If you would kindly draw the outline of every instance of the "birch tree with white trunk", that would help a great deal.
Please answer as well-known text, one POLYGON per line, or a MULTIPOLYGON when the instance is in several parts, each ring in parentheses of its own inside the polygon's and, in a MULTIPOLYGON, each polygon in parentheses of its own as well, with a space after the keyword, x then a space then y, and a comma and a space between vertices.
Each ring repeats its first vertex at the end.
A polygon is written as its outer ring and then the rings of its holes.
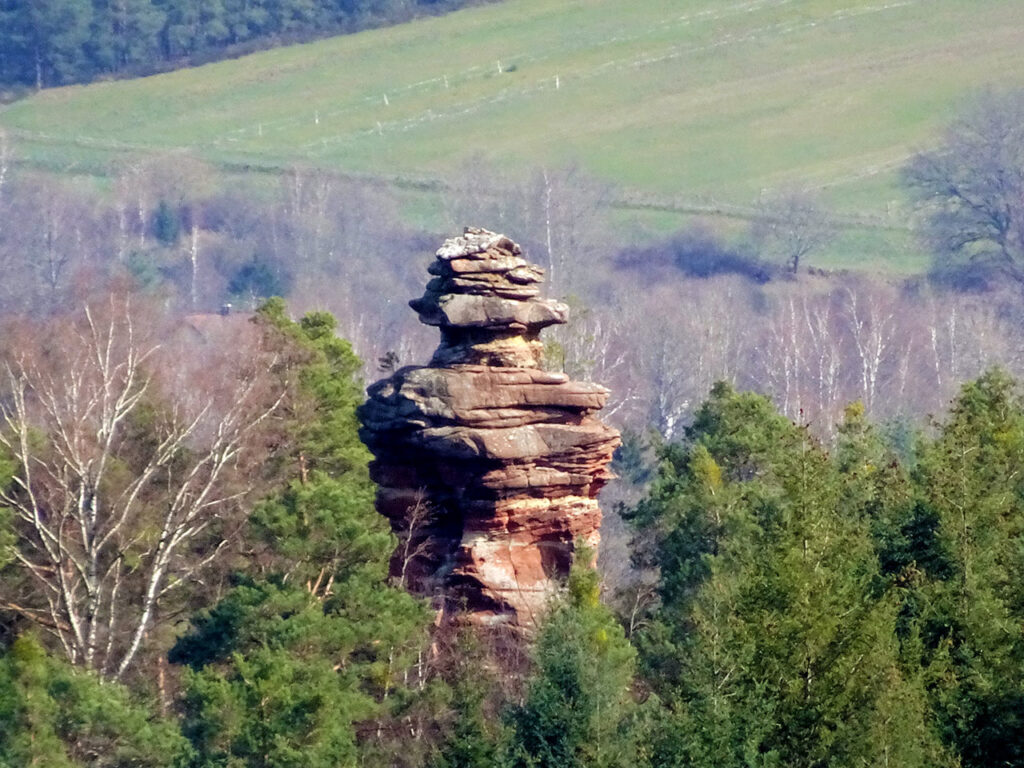
MULTIPOLYGON (((0 203, 2 203, 4 194, 5 185, 9 179, 10 171, 13 160, 13 151, 9 140, 6 133, 0 128, 0 203)), ((3 222, 0 222, 1 227, 3 222)))
POLYGON ((882 377, 891 370, 886 367, 894 351, 899 323, 897 318, 898 298, 892 289, 863 285, 844 289, 843 317, 846 321, 848 334, 852 344, 854 362, 859 369, 859 396, 869 414, 878 415, 875 411, 877 395, 883 383, 882 377))
POLYGON ((757 379, 773 396, 780 409, 792 420, 811 425, 824 436, 831 436, 845 401, 842 390, 842 377, 845 367, 838 313, 833 296, 804 286, 797 285, 787 289, 783 299, 767 318, 759 347, 757 379))
POLYGON ((5 392, 0 409, 0 441, 11 478, 0 492, 16 537, 6 557, 22 578, 0 580, 0 608, 15 612, 54 637, 70 662, 119 679, 137 662, 150 633, 161 620, 161 601, 196 578, 220 555, 239 519, 239 503, 247 494, 246 466, 258 454, 256 432, 283 400, 260 372, 268 369, 250 349, 250 367, 219 372, 225 389, 199 398, 164 392, 157 371, 174 365, 147 337, 127 302, 112 301, 108 307, 85 309, 81 318, 48 326, 19 341, 0 365, 5 392))

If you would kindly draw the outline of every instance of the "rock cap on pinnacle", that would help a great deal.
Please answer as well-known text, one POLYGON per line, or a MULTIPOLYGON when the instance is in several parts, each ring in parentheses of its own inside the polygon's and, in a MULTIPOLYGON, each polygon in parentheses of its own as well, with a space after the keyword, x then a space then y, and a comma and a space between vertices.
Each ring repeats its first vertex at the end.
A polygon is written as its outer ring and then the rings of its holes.
POLYGON ((443 339, 432 361, 433 365, 478 364, 537 367, 542 349, 538 336, 540 329, 568 321, 568 307, 560 302, 540 297, 539 285, 543 280, 545 270, 523 258, 521 247, 505 236, 481 228, 467 227, 462 236, 448 239, 436 252, 436 259, 427 270, 435 277, 428 284, 422 297, 409 302, 424 324, 440 327, 443 339))
POLYGON ((465 227, 463 235, 447 239, 436 252, 437 259, 448 261, 461 258, 466 258, 485 253, 493 249, 505 251, 518 256, 522 248, 504 235, 495 233, 485 229, 474 227, 465 227))

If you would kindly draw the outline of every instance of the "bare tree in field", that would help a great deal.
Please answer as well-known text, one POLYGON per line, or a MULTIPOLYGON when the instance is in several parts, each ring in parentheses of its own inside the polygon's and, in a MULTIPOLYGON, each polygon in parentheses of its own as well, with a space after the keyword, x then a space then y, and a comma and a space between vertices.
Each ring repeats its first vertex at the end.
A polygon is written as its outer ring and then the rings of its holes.
POLYGON ((0 607, 16 612, 54 636, 71 662, 119 679, 136 661, 147 635, 160 620, 161 601, 200 575, 223 551, 239 501, 247 495, 246 461, 252 461, 256 431, 282 400, 259 372, 264 362, 250 352, 251 368, 219 372, 227 387, 200 397, 164 393, 156 371, 175 365, 150 341, 126 302, 111 301, 110 306, 86 309, 80 319, 61 322, 17 340, 2 364, 4 397, 0 410, 0 444, 13 476, 0 495, 11 516, 17 539, 7 554, 23 577, 0 583, 0 607))
POLYGON ((947 129, 943 140, 937 148, 916 154, 904 169, 903 178, 916 202, 921 219, 921 233, 932 250, 937 264, 944 267, 980 263, 996 267, 1019 282, 1024 282, 1024 89, 1002 92, 985 92, 978 96, 947 129))
POLYGON ((834 240, 836 232, 832 219, 815 194, 808 189, 790 188, 764 194, 758 202, 758 216, 751 228, 751 238, 764 259, 783 262, 793 274, 797 273, 804 258, 810 254, 822 250, 834 240))

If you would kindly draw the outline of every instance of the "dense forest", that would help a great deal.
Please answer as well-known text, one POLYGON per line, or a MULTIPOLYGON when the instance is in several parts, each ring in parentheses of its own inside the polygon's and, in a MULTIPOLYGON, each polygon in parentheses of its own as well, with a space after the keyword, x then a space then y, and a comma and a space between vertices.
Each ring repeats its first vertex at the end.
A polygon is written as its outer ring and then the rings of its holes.
POLYGON ((602 604, 600 576, 580 561, 529 649, 451 626, 433 626, 428 608, 386 577, 393 538, 372 507, 365 452, 355 434, 358 361, 323 311, 291 322, 281 301, 269 301, 252 317, 222 317, 202 333, 162 324, 160 309, 121 293, 52 319, 11 323, 4 334, 3 567, 0 571, 0 755, 6 765, 392 765, 469 766, 878 765, 1020 765, 1022 695, 1019 466, 1024 454, 1024 397, 1018 382, 996 369, 963 386, 945 416, 895 443, 866 419, 860 403, 847 407, 830 449, 764 398, 717 383, 677 440, 619 457, 618 471, 644 487, 638 502, 621 510, 631 529, 633 577, 604 585, 619 614, 602 604))
POLYGON ((137 76, 248 53, 283 43, 292 43, 404 21, 421 14, 446 12, 468 4, 465 0, 338 0, 334 1, 274 0, 260 2, 173 0, 49 0, 45 2, 6 0, 0 4, 0 91, 31 87, 37 89, 74 83, 85 83, 102 77, 137 76))

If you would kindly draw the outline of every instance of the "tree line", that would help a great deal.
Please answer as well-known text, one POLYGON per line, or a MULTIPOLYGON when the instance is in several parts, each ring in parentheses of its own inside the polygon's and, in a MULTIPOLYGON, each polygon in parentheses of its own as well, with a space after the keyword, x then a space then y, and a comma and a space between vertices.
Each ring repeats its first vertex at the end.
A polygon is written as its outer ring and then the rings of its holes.
POLYGON ((0 139, 0 259, 8 279, 0 287, 0 314, 59 312, 112 281, 127 281, 185 313, 210 313, 227 303, 248 311, 273 294, 287 296, 296 308, 325 307, 335 313, 343 333, 370 368, 383 357, 404 364, 420 362, 435 341, 396 299, 421 293, 426 256, 444 236, 467 222, 496 221, 496 227, 516 234, 530 257, 548 269, 549 294, 571 301, 571 324, 548 332, 548 363, 578 377, 602 382, 613 390, 609 412, 618 425, 643 433, 651 425, 666 439, 676 438, 711 385, 718 380, 769 394, 788 417, 809 422, 821 434, 832 435, 847 401, 862 400, 871 417, 894 428, 940 409, 960 384, 996 363, 1024 374, 1023 318, 1013 281, 997 280, 991 264, 967 262, 971 275, 986 269, 992 282, 976 288, 921 276, 889 277, 850 273, 793 272, 790 257, 780 255, 769 277, 705 225, 640 248, 628 244, 601 207, 608 188, 576 169, 542 170, 522 181, 501 177, 501 199, 454 189, 443 198, 445 231, 432 233, 402 221, 401 200, 385 187, 306 168, 294 168, 272 182, 225 178, 208 165, 189 157, 128 157, 116 167, 102 191, 79 179, 58 179, 16 166, 17 144, 0 139))
POLYGON ((44 2, 5 0, 0 5, 0 89, 39 88, 87 82, 104 77, 137 76, 247 53, 285 43, 305 42, 317 38, 403 21, 419 14, 444 12, 466 5, 464 0, 216 0, 207 3, 188 0, 49 0, 44 2))

